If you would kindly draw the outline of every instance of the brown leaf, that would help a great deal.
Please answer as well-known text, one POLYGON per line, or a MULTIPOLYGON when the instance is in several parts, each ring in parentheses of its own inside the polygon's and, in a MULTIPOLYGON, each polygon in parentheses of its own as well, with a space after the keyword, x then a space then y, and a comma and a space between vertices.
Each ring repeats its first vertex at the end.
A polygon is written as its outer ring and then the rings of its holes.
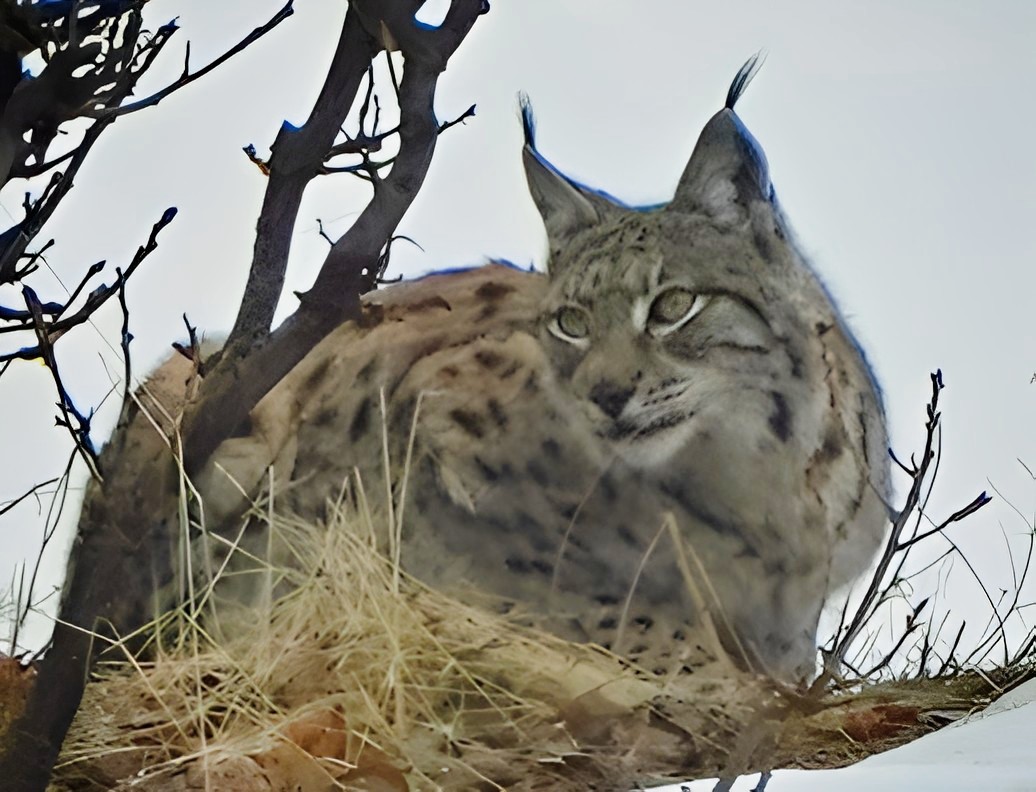
POLYGON ((309 713, 283 727, 280 731, 285 737, 304 751, 314 757, 325 757, 343 760, 347 759, 347 752, 348 735, 344 718, 337 711, 327 709, 309 713))
POLYGON ((280 731, 286 741, 252 758, 262 769, 273 792, 327 792, 345 787, 366 792, 409 792, 409 785, 404 774, 388 755, 367 743, 350 731, 341 713, 331 708, 306 714, 284 726, 280 731))
POLYGON ((906 729, 917 729, 919 711, 917 707, 887 704, 875 706, 869 709, 848 714, 843 725, 844 731, 853 739, 859 742, 890 739, 895 737, 906 729))

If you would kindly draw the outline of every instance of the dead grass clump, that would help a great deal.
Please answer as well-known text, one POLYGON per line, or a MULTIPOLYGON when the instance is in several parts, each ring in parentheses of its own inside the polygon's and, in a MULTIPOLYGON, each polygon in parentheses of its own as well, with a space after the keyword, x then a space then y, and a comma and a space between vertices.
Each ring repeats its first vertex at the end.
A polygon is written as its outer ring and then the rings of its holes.
POLYGON ((762 685, 756 681, 739 693, 735 680, 699 672, 681 684, 655 681, 603 650, 569 643, 462 604, 408 579, 390 559, 377 551, 371 519, 340 511, 328 528, 273 517, 272 530, 294 556, 293 564, 261 570, 267 590, 287 589, 250 607, 218 608, 218 632, 209 590, 200 594, 201 614, 186 608, 168 616, 158 635, 175 635, 154 644, 150 661, 122 660, 103 664, 64 746, 58 777, 64 789, 286 789, 380 789, 571 788, 684 773, 716 759, 697 745, 726 744, 762 685), (703 695, 719 709, 688 721, 678 710, 703 695))

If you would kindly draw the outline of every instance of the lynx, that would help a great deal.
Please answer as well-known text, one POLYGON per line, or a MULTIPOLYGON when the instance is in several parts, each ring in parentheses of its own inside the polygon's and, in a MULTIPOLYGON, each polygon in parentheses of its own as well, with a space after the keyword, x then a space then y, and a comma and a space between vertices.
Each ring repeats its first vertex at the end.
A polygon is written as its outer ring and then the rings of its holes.
MULTIPOLYGON (((700 633, 707 615, 730 654, 747 667, 796 683, 815 671, 817 620, 826 597, 866 569, 886 527, 889 475, 881 398, 867 364, 833 302, 798 250, 774 196, 763 151, 733 110, 756 66, 752 60, 735 77, 724 106, 705 126, 670 204, 648 210, 629 209, 566 178, 536 151, 531 111, 524 107, 524 164, 531 193, 547 227, 549 276, 498 264, 426 277, 367 295, 362 320, 343 325, 311 352, 252 412, 248 434, 225 442, 215 459, 240 484, 258 490, 271 463, 282 486, 279 503, 317 519, 358 468, 367 493, 385 492, 385 446, 403 531, 402 567, 418 578, 464 596, 482 592, 572 640, 599 642, 660 673, 701 663, 700 633)), ((222 471, 212 466, 204 484, 217 520, 240 508, 222 471)))

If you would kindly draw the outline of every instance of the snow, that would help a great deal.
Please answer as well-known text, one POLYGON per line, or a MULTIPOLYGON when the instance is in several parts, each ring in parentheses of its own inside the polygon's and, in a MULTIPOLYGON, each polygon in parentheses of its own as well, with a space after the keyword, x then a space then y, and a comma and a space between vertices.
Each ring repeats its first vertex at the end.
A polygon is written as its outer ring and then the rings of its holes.
MULTIPOLYGON (((1032 680, 1004 695, 987 708, 904 746, 868 758, 852 766, 829 770, 777 770, 766 787, 766 792, 874 792, 878 790, 895 790, 953 792, 974 792, 979 789, 1000 792, 1031 792, 1036 789, 1036 771, 1033 760, 1033 736, 1036 732, 1036 680, 1032 680)), ((712 779, 654 788, 651 792, 711 792, 717 780, 712 779)), ((757 775, 738 779, 731 792, 751 792, 759 781, 757 775)))

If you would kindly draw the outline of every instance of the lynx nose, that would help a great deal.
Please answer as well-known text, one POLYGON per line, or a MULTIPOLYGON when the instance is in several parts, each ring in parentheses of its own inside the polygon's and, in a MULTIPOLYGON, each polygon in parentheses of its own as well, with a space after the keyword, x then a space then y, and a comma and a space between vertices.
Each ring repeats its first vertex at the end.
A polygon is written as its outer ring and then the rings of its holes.
POLYGON ((592 388, 588 397, 610 418, 615 419, 619 416, 635 391, 634 387, 624 388, 615 383, 607 381, 600 381, 592 388))

